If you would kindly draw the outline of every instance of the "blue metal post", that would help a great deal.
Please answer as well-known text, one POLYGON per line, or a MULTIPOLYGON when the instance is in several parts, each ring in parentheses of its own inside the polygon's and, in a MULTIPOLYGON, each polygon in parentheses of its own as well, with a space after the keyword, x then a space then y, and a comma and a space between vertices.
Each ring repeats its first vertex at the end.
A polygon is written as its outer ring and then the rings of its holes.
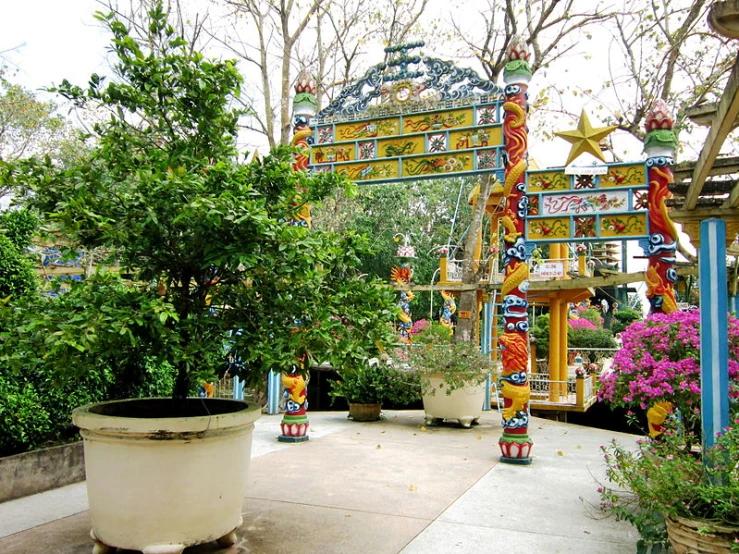
MULTIPOLYGON (((488 301, 484 304, 483 309, 481 352, 489 355, 491 351, 492 339, 492 328, 493 300, 488 297, 488 301)), ((489 374, 486 378, 485 389, 485 396, 483 406, 484 411, 491 411, 491 388, 492 382, 491 377, 489 374)))
POLYGON ((267 390, 267 413, 271 415, 280 413, 279 407, 280 399, 282 393, 281 372, 270 370, 268 377, 267 390))
POLYGON ((726 254, 726 224, 723 220, 712 218, 701 222, 699 263, 701 328, 700 335, 701 351, 700 355, 701 375, 701 400, 703 447, 707 449, 714 445, 716 437, 729 423, 728 354, 728 324, 726 254))

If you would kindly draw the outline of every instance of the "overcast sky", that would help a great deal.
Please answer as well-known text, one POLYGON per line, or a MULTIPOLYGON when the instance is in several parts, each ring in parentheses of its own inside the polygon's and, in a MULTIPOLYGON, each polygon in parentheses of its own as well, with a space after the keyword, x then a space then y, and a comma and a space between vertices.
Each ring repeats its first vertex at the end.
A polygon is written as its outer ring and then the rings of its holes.
POLYGON ((92 16, 99 6, 95 0, 1 0, 0 17, 0 50, 11 72, 18 71, 11 80, 33 90, 58 83, 65 78, 79 84, 84 84, 91 73, 106 71, 105 51, 108 40, 106 33, 92 16))

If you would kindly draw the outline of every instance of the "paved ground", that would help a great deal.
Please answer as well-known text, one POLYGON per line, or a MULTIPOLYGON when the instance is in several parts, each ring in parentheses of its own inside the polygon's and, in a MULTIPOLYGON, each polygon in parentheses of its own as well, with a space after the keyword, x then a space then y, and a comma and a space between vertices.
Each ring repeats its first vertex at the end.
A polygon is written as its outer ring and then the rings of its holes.
MULTIPOLYGON (((626 442, 635 440, 627 435, 533 418, 529 432, 535 442, 533 465, 518 466, 499 463, 497 441, 501 432, 498 412, 485 412, 480 425, 468 430, 451 424, 425 428, 421 411, 387 411, 385 421, 366 423, 347 421, 345 412, 311 413, 311 441, 298 444, 277 443, 279 416, 263 416, 257 423, 243 525, 239 532, 240 542, 228 549, 219 549, 214 543, 186 549, 186 554, 429 554, 466 553, 536 554, 541 553, 634 554, 637 534, 626 524, 603 518, 598 509, 597 481, 604 475, 600 446, 616 436, 626 442)), ((0 554, 90 554, 91 546, 84 482, 0 505, 0 554)))

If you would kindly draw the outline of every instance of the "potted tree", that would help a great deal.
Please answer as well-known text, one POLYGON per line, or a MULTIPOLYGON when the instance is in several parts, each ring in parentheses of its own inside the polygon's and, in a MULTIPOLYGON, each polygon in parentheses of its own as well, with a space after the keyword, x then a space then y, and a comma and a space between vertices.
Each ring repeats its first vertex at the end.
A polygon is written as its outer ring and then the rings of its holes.
MULTIPOLYGON (((31 159, 0 163, 0 184, 26 189, 25 199, 73 243, 86 248, 107 247, 134 284, 116 287, 126 301, 100 302, 75 313, 72 321, 56 321, 49 327, 30 326, 23 331, 43 338, 43 355, 57 358, 56 379, 73 379, 99 360, 121 358, 131 365, 142 351, 175 369, 173 398, 117 401, 82 407, 72 415, 84 438, 94 551, 101 554, 113 547, 177 554, 189 545, 215 540, 233 544, 241 513, 253 424, 260 412, 259 405, 227 400, 188 398, 200 376, 215 373, 224 362, 224 346, 239 351, 247 381, 260 382, 269 369, 300 371, 316 361, 339 359, 357 346, 346 332, 340 340, 337 331, 348 327, 373 345, 391 337, 388 325, 395 315, 393 294, 370 280, 356 279, 355 263, 366 242, 353 235, 340 236, 288 224, 307 203, 315 203, 347 182, 332 174, 313 175, 292 171, 292 152, 281 148, 259 161, 246 164, 235 146, 240 112, 232 107, 242 79, 232 62, 206 59, 177 34, 160 4, 149 11, 148 36, 139 42, 112 16, 97 14, 112 34, 116 78, 108 82, 93 74, 86 90, 65 81, 55 90, 76 106, 93 108, 98 118, 90 133, 91 150, 87 159, 60 167, 47 160, 31 159)), ((96 290, 95 279, 80 286, 96 290)))
POLYGON ((739 394, 739 321, 730 316, 728 333, 731 425, 717 440, 715 449, 699 452, 701 417, 700 340, 700 314, 698 309, 661 314, 652 314, 643 321, 634 322, 622 332, 623 347, 616 353, 611 370, 600 375, 598 397, 612 406, 645 411, 651 438, 640 440, 637 448, 613 443, 604 447, 609 482, 600 489, 605 510, 633 524, 641 534, 643 551, 656 544, 655 552, 669 540, 676 553, 736 551, 739 537, 739 430, 736 398, 739 394))
POLYGON ((662 552, 668 541, 676 554, 703 553, 717 554, 735 552, 739 541, 739 427, 735 422, 718 437, 714 448, 701 455, 689 446, 698 440, 678 424, 676 418, 670 418, 658 440, 642 440, 636 450, 613 442, 603 448, 609 484, 599 489, 604 510, 634 525, 641 535, 639 552, 662 552))
POLYGON ((340 370, 340 380, 331 381, 331 390, 329 394, 334 398, 341 397, 347 400, 349 407, 349 417, 356 421, 374 421, 380 419, 382 404, 387 401, 399 405, 412 403, 420 398, 420 385, 414 373, 405 372, 390 365, 379 362, 362 361, 354 367, 340 370))
POLYGON ((468 341, 452 342, 449 329, 434 321, 424 330, 412 336, 414 343, 406 349, 407 366, 420 375, 426 423, 431 426, 445 419, 456 419, 463 427, 468 428, 481 417, 485 395, 486 378, 493 372, 493 365, 489 357, 482 354, 478 345, 468 341))

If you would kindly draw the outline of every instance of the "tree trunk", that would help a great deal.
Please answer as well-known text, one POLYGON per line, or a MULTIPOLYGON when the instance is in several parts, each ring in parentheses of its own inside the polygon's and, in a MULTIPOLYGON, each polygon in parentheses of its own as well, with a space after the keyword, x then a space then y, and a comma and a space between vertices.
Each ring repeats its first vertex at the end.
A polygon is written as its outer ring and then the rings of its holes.
MULTIPOLYGON (((493 178, 490 174, 482 180, 476 203, 473 209, 471 224, 465 240, 462 282, 464 284, 474 284, 478 282, 483 268, 475 258, 478 236, 481 230, 487 202, 492 190, 493 178)), ((461 291, 459 304, 457 324, 455 328, 454 342, 461 342, 478 340, 479 330, 478 290, 461 291)))

